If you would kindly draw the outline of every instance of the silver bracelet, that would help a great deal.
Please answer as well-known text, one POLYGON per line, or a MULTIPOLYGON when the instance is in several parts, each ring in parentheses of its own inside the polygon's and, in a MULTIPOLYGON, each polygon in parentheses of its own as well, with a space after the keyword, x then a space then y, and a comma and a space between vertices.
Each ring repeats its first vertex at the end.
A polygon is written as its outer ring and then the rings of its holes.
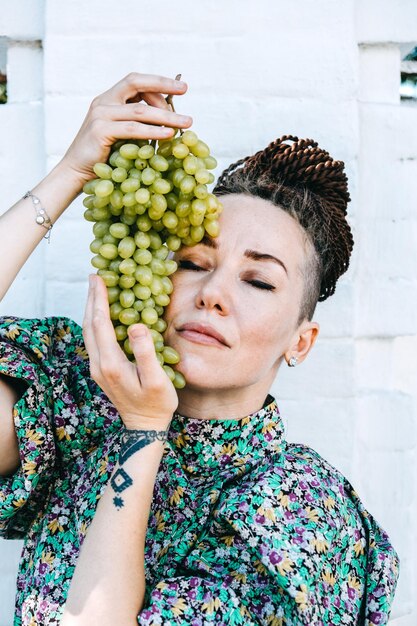
POLYGON ((31 197, 34 207, 36 211, 36 216, 35 220, 37 224, 43 227, 48 231, 44 238, 48 240, 48 243, 50 243, 50 232, 53 226, 52 222, 45 209, 41 205, 40 199, 29 191, 28 190, 22 198, 25 199, 31 197))

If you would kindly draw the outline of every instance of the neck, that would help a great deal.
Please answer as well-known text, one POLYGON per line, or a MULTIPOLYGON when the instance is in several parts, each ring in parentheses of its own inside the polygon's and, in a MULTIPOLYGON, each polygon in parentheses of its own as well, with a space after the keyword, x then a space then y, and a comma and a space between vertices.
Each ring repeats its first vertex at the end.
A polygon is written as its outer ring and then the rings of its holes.
POLYGON ((184 389, 178 390, 179 405, 177 410, 181 415, 201 419, 212 419, 216 418, 221 419, 232 418, 239 419, 255 412, 261 409, 269 392, 270 386, 270 380, 267 385, 264 380, 243 388, 221 389, 211 389, 199 388, 188 385, 184 389))

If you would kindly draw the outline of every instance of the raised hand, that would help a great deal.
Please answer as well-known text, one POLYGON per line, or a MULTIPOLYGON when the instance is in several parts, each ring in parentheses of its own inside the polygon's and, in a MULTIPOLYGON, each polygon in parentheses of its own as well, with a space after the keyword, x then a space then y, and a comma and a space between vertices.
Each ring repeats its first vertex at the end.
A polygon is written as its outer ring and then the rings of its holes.
POLYGON ((188 128, 192 123, 192 118, 187 115, 180 115, 172 111, 162 94, 183 95, 188 87, 186 83, 166 77, 132 72, 108 90, 94 98, 82 125, 74 140, 68 149, 62 160, 80 180, 80 192, 84 182, 94 177, 93 167, 96 162, 106 162, 111 146, 117 139, 166 139, 174 136, 174 128, 188 128))
POLYGON ((134 324, 129 329, 129 338, 137 363, 130 362, 121 349, 116 339, 110 317, 105 284, 99 276, 91 275, 89 291, 83 324, 83 336, 90 360, 90 374, 107 395, 118 411, 126 427, 130 429, 166 429, 178 404, 178 398, 175 388, 156 358, 152 337, 146 324, 134 324))

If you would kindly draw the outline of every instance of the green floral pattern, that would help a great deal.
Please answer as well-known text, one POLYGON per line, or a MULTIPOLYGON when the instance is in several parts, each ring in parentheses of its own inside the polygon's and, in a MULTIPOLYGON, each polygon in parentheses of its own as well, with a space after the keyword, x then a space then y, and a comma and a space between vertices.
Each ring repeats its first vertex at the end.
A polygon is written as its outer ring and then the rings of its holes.
MULTIPOLYGON (((202 420, 174 413, 156 480, 148 525, 145 550, 146 597, 137 623, 146 626, 183 624, 201 626, 208 624, 282 626, 348 624, 386 625, 399 574, 399 557, 384 530, 364 507, 349 481, 309 446, 285 442, 283 425, 276 401, 269 395, 261 409, 241 419, 202 420)), ((0 535, 6 538, 25 539, 18 574, 14 626, 58 626, 82 542, 117 460, 123 423, 113 405, 91 378, 81 328, 69 318, 24 319, 9 317, 0 319, 0 372, 26 381, 27 389, 14 408, 14 421, 19 444, 21 465, 14 475, 0 478, 0 535)))

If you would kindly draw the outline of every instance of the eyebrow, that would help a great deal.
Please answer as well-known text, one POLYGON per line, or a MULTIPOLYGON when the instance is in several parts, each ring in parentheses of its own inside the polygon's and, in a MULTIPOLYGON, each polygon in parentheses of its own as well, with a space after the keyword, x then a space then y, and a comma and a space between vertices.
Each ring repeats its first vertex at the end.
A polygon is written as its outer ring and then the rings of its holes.
MULTIPOLYGON (((288 271, 284 263, 278 258, 270 254, 264 253, 249 249, 244 251, 244 256, 253 260, 263 260, 272 261, 276 263, 282 267, 285 271, 288 277, 288 271)), ((216 240, 205 235, 199 243, 206 246, 211 248, 218 249, 219 246, 216 240)))

